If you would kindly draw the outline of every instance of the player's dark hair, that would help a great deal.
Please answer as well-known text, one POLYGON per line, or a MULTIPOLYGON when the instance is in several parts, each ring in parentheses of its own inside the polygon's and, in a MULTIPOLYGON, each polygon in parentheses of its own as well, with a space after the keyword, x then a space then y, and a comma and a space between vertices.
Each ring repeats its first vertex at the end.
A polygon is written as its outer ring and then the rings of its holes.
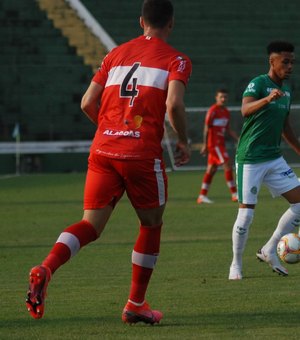
POLYGON ((154 28, 164 28, 171 20, 173 18, 174 10, 173 6, 170 0, 144 0, 144 2, 142 8, 142 12, 141 14, 145 22, 154 28))
POLYGON ((228 90, 225 88, 219 88, 217 89, 215 94, 218 95, 216 94, 221 93, 228 94, 228 90))
POLYGON ((267 52, 269 56, 272 53, 289 52, 294 52, 294 45, 286 41, 281 41, 277 40, 279 41, 274 41, 270 43, 267 47, 267 52))

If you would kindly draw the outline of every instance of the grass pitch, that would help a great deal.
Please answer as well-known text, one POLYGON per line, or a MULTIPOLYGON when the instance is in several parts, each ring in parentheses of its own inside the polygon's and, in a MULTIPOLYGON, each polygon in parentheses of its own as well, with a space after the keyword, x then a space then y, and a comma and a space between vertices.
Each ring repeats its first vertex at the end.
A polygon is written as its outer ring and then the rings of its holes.
POLYGON ((289 205, 282 199, 272 199, 265 188, 261 191, 244 258, 244 277, 242 281, 232 282, 227 279, 231 256, 231 231, 237 212, 237 204, 232 202, 221 170, 215 178, 210 191, 210 198, 216 202, 211 205, 198 206, 195 202, 204 172, 178 172, 169 174, 169 200, 165 215, 160 257, 149 287, 147 298, 152 307, 163 311, 165 317, 160 324, 153 327, 142 324, 131 326, 121 323, 121 312, 128 295, 131 273, 131 251, 138 232, 137 218, 126 197, 119 203, 100 240, 82 249, 80 253, 56 272, 49 286, 44 319, 33 320, 26 311, 25 302, 29 269, 42 261, 63 229, 81 218, 84 174, 39 175, 0 179, 0 213, 1 219, 0 238, 1 276, 0 280, 1 298, 0 339, 200 339, 298 339, 300 332, 299 316, 300 304, 299 292, 300 264, 288 266, 290 275, 284 278, 274 274, 266 264, 260 263, 255 259, 255 252, 269 238, 279 218, 289 205))

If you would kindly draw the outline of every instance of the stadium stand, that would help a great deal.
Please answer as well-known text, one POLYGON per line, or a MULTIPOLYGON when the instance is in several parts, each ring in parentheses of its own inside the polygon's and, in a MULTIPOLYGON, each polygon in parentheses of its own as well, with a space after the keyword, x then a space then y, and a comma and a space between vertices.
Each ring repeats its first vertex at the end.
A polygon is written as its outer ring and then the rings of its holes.
MULTIPOLYGON (((189 134, 193 148, 192 160, 190 164, 202 165, 204 159, 199 157, 199 145, 202 141, 202 130, 205 113, 205 107, 211 106, 217 88, 224 87, 229 90, 229 105, 239 107, 244 88, 251 79, 261 73, 265 73, 268 69, 268 62, 266 52, 266 47, 271 40, 288 40, 295 44, 297 54, 300 43, 299 27, 300 13, 300 2, 296 0, 285 2, 278 0, 272 1, 272 9, 268 0, 256 0, 252 1, 240 0, 233 0, 222 3, 218 0, 201 1, 197 0, 173 0, 175 7, 175 26, 174 31, 169 40, 171 44, 183 52, 189 55, 193 63, 193 71, 186 95, 186 103, 189 108, 189 134)), ((142 33, 138 23, 142 1, 138 0, 126 1, 110 0, 109 6, 104 2, 96 2, 92 0, 81 0, 85 5, 118 44, 130 39, 142 33)), ((300 104, 300 74, 296 68, 291 81, 294 97, 293 104, 300 104)), ((239 111, 232 111, 232 127, 239 132, 242 124, 242 118, 239 111)), ((295 109, 292 115, 295 126, 300 124, 295 109)), ((233 157, 234 151, 234 144, 229 144, 228 149, 233 157)))
POLYGON ((0 66, 1 77, 0 84, 0 141, 7 141, 12 140, 11 133, 16 122, 20 123, 23 141, 32 140, 38 141, 49 140, 66 140, 89 139, 93 136, 94 128, 81 112, 80 107, 81 96, 88 86, 92 73, 92 68, 84 64, 82 57, 78 56, 75 48, 69 45, 68 40, 62 36, 61 31, 55 28, 44 12, 40 10, 36 1, 10 0, 1 0, 0 5, 0 41, 1 45, 0 66), (75 123, 80 124, 80 129, 72 128, 75 123))
POLYGON ((47 12, 47 17, 53 21, 53 25, 58 29, 60 29, 63 35, 68 38, 68 43, 72 46, 76 48, 76 53, 83 58, 85 64, 92 66, 94 72, 99 66, 99 64, 107 52, 107 51, 96 36, 89 30, 85 24, 79 17, 76 11, 70 7, 69 3, 63 0, 39 0, 38 3, 41 9, 47 12))
MULTIPOLYGON (((225 87, 230 90, 230 105, 240 105, 241 94, 247 82, 254 76, 267 70, 266 46, 271 40, 284 39, 292 41, 296 46, 300 46, 299 24, 300 16, 300 3, 296 0, 285 2, 278 0, 272 1, 272 9, 270 9, 270 2, 265 0, 257 1, 233 0, 221 3, 217 0, 204 1, 194 0, 183 1, 179 0, 173 0, 175 7, 176 26, 170 40, 171 44, 190 56, 193 62, 193 72, 186 98, 187 106, 209 106, 214 98, 214 93, 217 87, 225 87)), ((142 33, 137 24, 140 14, 141 0, 124 1, 110 0, 108 5, 105 1, 81 0, 118 44, 119 44, 142 33)), ((294 102, 300 102, 300 76, 296 71, 292 81, 295 92, 294 102)))
MULTIPOLYGON (((13 141, 12 132, 16 122, 20 123, 22 141, 91 140, 95 129, 82 113, 80 109, 80 100, 90 81, 93 72, 105 51, 99 46, 92 52, 81 51, 90 39, 86 35, 84 26, 74 29, 76 18, 69 8, 62 10, 65 0, 0 0, 0 42, 1 46, 0 63, 0 142, 13 141), (76 33, 74 38, 68 35, 72 30, 76 33), (60 24, 67 24, 65 28, 60 24)), ((227 87, 230 93, 230 106, 240 105, 242 91, 249 79, 268 69, 265 48, 269 41, 277 39, 287 39, 295 44, 297 53, 300 45, 299 25, 300 15, 300 2, 296 0, 285 2, 281 0, 272 0, 272 11, 268 0, 255 1, 233 0, 220 4, 219 0, 202 1, 194 0, 173 0, 175 7, 176 25, 170 40, 171 44, 191 57, 193 64, 193 72, 186 96, 187 107, 206 107, 212 104, 216 87, 227 87)), ((117 0, 104 1, 82 0, 82 2, 118 44, 142 34, 138 24, 142 0, 121 1, 117 0)), ((205 110, 202 109, 201 113, 190 111, 190 134, 193 143, 199 143, 201 139, 201 128, 205 110)), ((296 71, 291 80, 294 93, 293 104, 300 104, 300 73, 296 71)), ((8 170, 14 162, 11 158, 4 161, 1 154, 0 173, 8 170)), ((235 129, 239 127, 240 120, 236 119, 235 129)), ((44 163, 53 164, 45 158, 44 163)), ((85 164, 79 168, 85 169, 85 164)))

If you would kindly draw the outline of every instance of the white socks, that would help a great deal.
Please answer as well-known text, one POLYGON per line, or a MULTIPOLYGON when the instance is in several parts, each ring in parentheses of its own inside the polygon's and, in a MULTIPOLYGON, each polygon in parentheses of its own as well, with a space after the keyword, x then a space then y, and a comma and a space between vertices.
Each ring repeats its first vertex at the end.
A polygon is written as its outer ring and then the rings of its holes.
POLYGON ((297 204, 291 204, 289 209, 283 214, 278 223, 277 227, 269 241, 265 244, 263 248, 264 252, 271 254, 276 252, 277 245, 282 236, 289 233, 294 232, 296 227, 299 227, 300 223, 300 203, 295 203, 297 204))
POLYGON ((233 255, 232 266, 238 267, 242 268, 242 257, 245 247, 248 236, 250 226, 252 222, 254 214, 254 209, 244 208, 239 208, 237 218, 233 227, 232 234, 232 243, 233 255))
MULTIPOLYGON (((233 258, 231 266, 234 267, 242 268, 242 257, 246 244, 248 236, 250 226, 252 222, 254 214, 254 209, 243 208, 239 208, 238 214, 232 231, 232 240, 233 258)), ((269 240, 263 247, 264 253, 271 254, 275 254, 276 252, 277 245, 282 236, 289 233, 294 232, 296 227, 299 227, 300 223, 300 202, 295 204, 291 204, 290 206, 280 219, 276 228, 272 236, 269 240)))

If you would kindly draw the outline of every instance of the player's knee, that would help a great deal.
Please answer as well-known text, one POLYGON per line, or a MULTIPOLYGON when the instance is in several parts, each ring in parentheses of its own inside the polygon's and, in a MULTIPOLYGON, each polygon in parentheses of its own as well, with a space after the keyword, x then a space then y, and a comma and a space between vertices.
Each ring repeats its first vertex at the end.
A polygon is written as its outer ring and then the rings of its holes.
POLYGON ((162 218, 163 220, 163 215, 165 207, 165 204, 161 206, 156 208, 148 209, 135 209, 140 221, 141 225, 152 228, 153 227, 155 228, 163 223, 162 218))
POLYGON ((224 163, 223 168, 225 172, 230 171, 232 171, 232 167, 231 164, 227 163, 224 163))
POLYGON ((207 174, 211 176, 214 176, 217 170, 217 167, 212 167, 206 171, 207 174))
POLYGON ((254 209, 244 208, 239 208, 237 219, 238 220, 242 222, 243 224, 248 226, 252 223, 254 215, 254 209))
POLYGON ((289 208, 292 212, 300 217, 300 203, 296 203, 294 204, 290 204, 290 208, 289 208))

